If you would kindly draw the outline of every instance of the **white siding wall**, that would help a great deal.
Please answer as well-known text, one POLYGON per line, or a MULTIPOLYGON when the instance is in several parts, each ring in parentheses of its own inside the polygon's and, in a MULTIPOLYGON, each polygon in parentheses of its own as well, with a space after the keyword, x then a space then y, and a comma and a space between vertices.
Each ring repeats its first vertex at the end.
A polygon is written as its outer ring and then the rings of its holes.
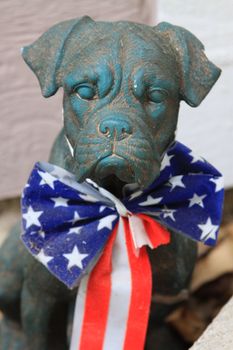
POLYGON ((207 56, 217 65, 222 69, 222 74, 214 87, 206 98, 198 108, 192 108, 183 103, 181 108, 177 138, 182 142, 190 146, 221 170, 224 174, 226 187, 233 186, 233 1, 225 0, 187 0, 159 0, 158 5, 158 21, 167 21, 184 27, 194 33, 204 44, 206 48, 207 56))

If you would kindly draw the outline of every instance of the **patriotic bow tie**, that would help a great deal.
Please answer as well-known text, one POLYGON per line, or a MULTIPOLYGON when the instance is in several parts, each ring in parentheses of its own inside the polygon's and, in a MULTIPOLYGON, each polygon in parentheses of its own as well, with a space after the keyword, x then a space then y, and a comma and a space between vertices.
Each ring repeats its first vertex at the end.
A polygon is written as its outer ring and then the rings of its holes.
POLYGON ((74 175, 54 165, 46 163, 36 163, 22 196, 22 207, 23 227, 22 240, 28 249, 49 271, 70 288, 79 287, 76 304, 71 345, 71 350, 110 350, 143 350, 151 299, 151 269, 146 250, 146 245, 152 249, 170 242, 170 235, 166 228, 195 240, 212 246, 216 243, 221 216, 223 199, 223 182, 221 174, 203 158, 195 156, 192 151, 177 141, 168 151, 163 158, 160 176, 145 190, 132 191, 130 184, 125 186, 123 199, 118 199, 108 191, 98 186, 90 179, 81 184, 77 183, 74 175))

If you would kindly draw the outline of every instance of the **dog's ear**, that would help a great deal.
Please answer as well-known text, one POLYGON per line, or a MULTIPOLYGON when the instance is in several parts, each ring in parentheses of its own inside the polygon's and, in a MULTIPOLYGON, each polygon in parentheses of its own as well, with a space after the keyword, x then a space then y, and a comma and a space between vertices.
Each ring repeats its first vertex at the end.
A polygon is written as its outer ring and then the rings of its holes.
POLYGON ((221 70, 208 60, 204 52, 204 46, 191 32, 181 27, 164 22, 162 22, 154 28, 163 36, 166 41, 168 40, 174 51, 177 58, 180 69, 181 81, 181 86, 180 91, 181 99, 185 100, 189 105, 194 107, 198 106, 208 93, 218 78, 221 72, 221 70))
POLYGON ((28 65, 36 75, 39 81, 42 93, 44 97, 49 97, 55 94, 59 87, 59 84, 56 77, 56 72, 59 67, 61 63, 64 51, 64 46, 66 41, 72 32, 77 29, 77 26, 91 23, 95 23, 90 17, 86 16, 79 19, 75 19, 62 22, 57 24, 44 33, 40 38, 30 45, 23 48, 22 53, 23 58, 28 65))

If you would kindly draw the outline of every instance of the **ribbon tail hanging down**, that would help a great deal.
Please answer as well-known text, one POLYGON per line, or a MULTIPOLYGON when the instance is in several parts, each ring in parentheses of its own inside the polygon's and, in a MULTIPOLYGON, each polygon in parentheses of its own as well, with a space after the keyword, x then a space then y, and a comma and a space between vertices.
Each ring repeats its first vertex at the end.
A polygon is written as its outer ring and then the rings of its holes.
POLYGON ((91 273, 87 275, 81 280, 77 295, 74 316, 70 350, 95 350, 103 348, 103 344, 107 320, 110 300, 111 288, 112 256, 112 252, 117 232, 117 225, 116 225, 105 247, 102 255, 91 273))
POLYGON ((145 245, 140 250, 138 256, 135 253, 133 240, 128 220, 124 218, 124 223, 125 235, 131 275, 131 290, 130 303, 128 312, 127 329, 125 336, 124 347, 121 349, 127 350, 129 349, 140 350, 144 349, 144 345, 145 341, 149 316, 151 302, 152 284, 152 273, 149 259, 145 245))
MULTIPOLYGON (((138 350, 142 350, 144 347, 151 301, 152 283, 152 276, 150 262, 146 251, 146 247, 141 247, 137 254, 135 254, 135 248, 131 230, 128 218, 120 217, 119 224, 115 228, 111 236, 99 261, 91 273, 89 277, 85 277, 81 282, 77 297, 70 350, 127 350, 131 349, 138 350)), ((165 238, 159 237, 161 244, 165 244, 165 238)), ((164 228, 167 244, 169 234, 164 228)), ((155 221, 149 218, 149 224, 147 223, 147 232, 150 223, 155 221)), ((155 228, 152 224, 150 231, 155 228)), ((157 239, 156 247, 159 244, 157 239)))

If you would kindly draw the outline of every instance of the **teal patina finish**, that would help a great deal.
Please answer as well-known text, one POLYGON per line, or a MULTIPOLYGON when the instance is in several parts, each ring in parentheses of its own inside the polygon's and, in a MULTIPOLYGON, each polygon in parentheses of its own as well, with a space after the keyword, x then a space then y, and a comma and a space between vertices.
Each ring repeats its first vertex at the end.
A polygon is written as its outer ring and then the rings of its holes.
POLYGON ((221 72, 217 67, 210 63, 203 53, 203 46, 191 33, 184 29, 167 23, 162 23, 153 28, 143 25, 126 22, 107 23, 94 21, 88 17, 61 23, 52 28, 33 44, 23 49, 23 57, 39 79, 43 95, 48 97, 54 94, 60 86, 64 88, 64 99, 63 104, 65 119, 64 132, 74 151, 75 161, 67 155, 66 167, 76 173, 78 182, 89 176, 98 182, 113 172, 123 182, 136 182, 144 187, 150 184, 159 173, 161 155, 173 140, 176 127, 179 105, 181 98, 193 106, 197 106, 205 96, 221 72), (122 140, 118 145, 114 140, 122 140))
MULTIPOLYGON (((122 186, 127 183, 132 183, 141 188, 148 186, 159 174, 162 156, 170 144, 174 141, 180 101, 184 100, 191 106, 197 107, 207 94, 219 76, 220 70, 205 57, 203 44, 193 35, 183 28, 166 23, 162 23, 154 27, 128 22, 96 22, 88 17, 58 23, 41 36, 37 41, 23 49, 23 58, 37 76, 44 97, 51 97, 61 86, 64 91, 63 107, 64 111, 64 127, 55 141, 50 161, 74 173, 79 182, 88 177, 107 188, 118 196, 122 196, 122 186)), ((0 350, 64 350, 68 348, 66 334, 68 309, 72 310, 72 303, 76 291, 71 292, 52 276, 22 248, 19 238, 19 229, 15 228, 0 251, 0 307, 5 314, 1 325, 0 350)), ((150 252, 153 276, 156 281, 155 302, 151 305, 151 318, 148 330, 148 338, 146 349, 167 350, 186 349, 163 323, 164 319, 174 306, 162 302, 168 297, 175 296, 188 286, 196 255, 196 244, 180 236, 172 235, 172 243, 167 247, 160 247, 154 252, 150 252)))

